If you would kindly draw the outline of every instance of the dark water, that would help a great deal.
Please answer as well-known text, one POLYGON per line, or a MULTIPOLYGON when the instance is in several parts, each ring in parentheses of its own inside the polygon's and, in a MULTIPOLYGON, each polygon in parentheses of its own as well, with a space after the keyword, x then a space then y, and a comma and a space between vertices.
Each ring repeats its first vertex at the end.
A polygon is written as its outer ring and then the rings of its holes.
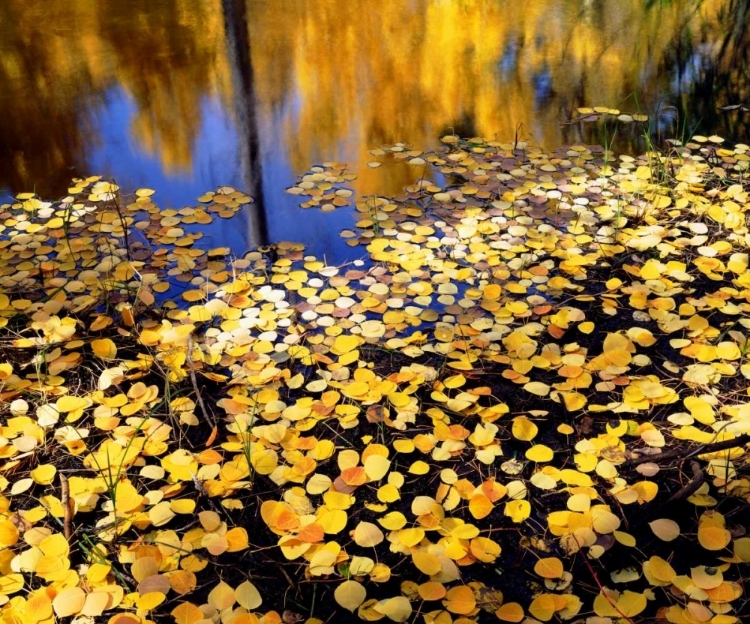
MULTIPOLYGON (((419 175, 406 165, 368 169, 368 149, 401 140, 429 150, 447 131, 510 140, 517 134, 544 149, 577 142, 598 143, 612 139, 612 129, 598 124, 566 124, 578 107, 600 105, 651 113, 651 129, 662 137, 693 132, 747 142, 750 113, 720 107, 750 103, 750 2, 746 0, 537 0, 528 3, 497 0, 382 0, 375 9, 372 1, 132 0, 1 0, 0 5, 0 204, 19 191, 36 191, 49 200, 64 197, 72 177, 99 174, 115 179, 123 189, 154 188, 161 206, 193 205, 197 196, 222 184, 244 189, 257 199, 237 221, 212 224, 206 244, 231 244, 237 252, 271 241, 290 240, 306 243, 310 252, 333 261, 352 256, 338 232, 354 223, 349 209, 330 214, 297 208, 298 201, 283 190, 312 165, 329 160, 345 162, 360 175, 353 188, 361 194, 395 192, 419 175)), ((642 149, 638 138, 621 128, 613 146, 621 151, 642 149)))

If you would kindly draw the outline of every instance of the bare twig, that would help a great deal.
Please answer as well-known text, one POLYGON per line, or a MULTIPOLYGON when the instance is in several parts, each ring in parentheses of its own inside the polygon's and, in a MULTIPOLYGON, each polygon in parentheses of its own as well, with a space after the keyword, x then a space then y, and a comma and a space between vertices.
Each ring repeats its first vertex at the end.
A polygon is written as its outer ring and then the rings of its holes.
POLYGON ((299 591, 297 586, 289 575, 284 568, 279 562, 275 562, 275 565, 279 570, 285 578, 289 584, 296 592, 299 591))

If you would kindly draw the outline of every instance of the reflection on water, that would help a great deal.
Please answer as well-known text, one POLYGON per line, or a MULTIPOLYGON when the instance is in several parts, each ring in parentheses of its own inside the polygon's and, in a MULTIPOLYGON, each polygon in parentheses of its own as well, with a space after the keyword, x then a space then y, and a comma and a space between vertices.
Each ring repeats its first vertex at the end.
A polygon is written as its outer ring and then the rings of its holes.
MULTIPOLYGON (((48 197, 64 196, 70 177, 99 173, 114 177, 123 188, 154 187, 162 204, 183 205, 219 183, 241 186, 257 198, 240 229, 215 227, 209 234, 238 249, 270 240, 300 240, 315 253, 337 260, 347 251, 337 231, 352 224, 350 213, 302 212, 283 190, 311 165, 326 160, 346 161, 361 176, 355 186, 360 193, 388 192, 412 182, 419 173, 405 166, 367 169, 367 148, 403 140, 428 149, 447 131, 511 140, 516 133, 545 148, 576 142, 605 141, 600 125, 561 125, 579 105, 601 105, 664 112, 655 116, 654 129, 677 135, 683 128, 747 141, 749 112, 719 110, 719 106, 749 103, 749 0, 549 0, 521 3, 492 0, 385 0, 374 11, 369 0, 268 1, 238 0, 132 0, 128 3, 99 0, 0 1, 0 190, 35 190, 48 197)), ((620 131, 616 148, 637 149, 620 131)))

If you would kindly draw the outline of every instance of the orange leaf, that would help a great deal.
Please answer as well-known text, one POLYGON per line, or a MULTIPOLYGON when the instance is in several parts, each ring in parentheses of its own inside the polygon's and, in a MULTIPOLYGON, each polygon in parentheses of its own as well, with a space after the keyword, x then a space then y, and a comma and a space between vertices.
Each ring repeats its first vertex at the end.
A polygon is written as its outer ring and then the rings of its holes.
POLYGON ((476 606, 476 599, 471 588, 467 586, 458 586, 450 589, 447 593, 446 598, 443 602, 446 609, 450 612, 463 615, 467 615, 473 612, 476 606))
POLYGON ((489 515, 494 508, 492 503, 486 495, 482 493, 476 493, 471 498, 469 504, 469 511, 475 519, 481 519, 489 515))

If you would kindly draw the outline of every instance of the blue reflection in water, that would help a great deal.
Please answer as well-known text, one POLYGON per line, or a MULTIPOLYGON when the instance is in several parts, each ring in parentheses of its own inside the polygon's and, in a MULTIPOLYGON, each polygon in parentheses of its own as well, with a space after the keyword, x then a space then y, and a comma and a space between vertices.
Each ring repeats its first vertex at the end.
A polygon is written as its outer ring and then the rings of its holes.
MULTIPOLYGON (((193 156, 192 168, 187 171, 167 171, 159 154, 161 146, 155 145, 156 155, 141 148, 131 129, 137 110, 135 102, 118 86, 106 92, 105 103, 94 115, 96 126, 91 132, 100 139, 91 145, 86 164, 90 175, 117 171, 117 182, 126 194, 143 187, 155 190, 154 202, 161 208, 177 208, 197 205, 197 197, 216 188, 216 184, 225 184, 242 189, 241 163, 237 161, 237 132, 232 120, 216 98, 202 98, 200 127, 192 150, 193 156)), ((250 205, 245 214, 241 213, 229 221, 217 217, 211 225, 184 227, 188 231, 201 231, 204 236, 200 243, 201 247, 229 246, 236 252, 241 252, 246 244, 248 219, 257 207, 250 205)))

